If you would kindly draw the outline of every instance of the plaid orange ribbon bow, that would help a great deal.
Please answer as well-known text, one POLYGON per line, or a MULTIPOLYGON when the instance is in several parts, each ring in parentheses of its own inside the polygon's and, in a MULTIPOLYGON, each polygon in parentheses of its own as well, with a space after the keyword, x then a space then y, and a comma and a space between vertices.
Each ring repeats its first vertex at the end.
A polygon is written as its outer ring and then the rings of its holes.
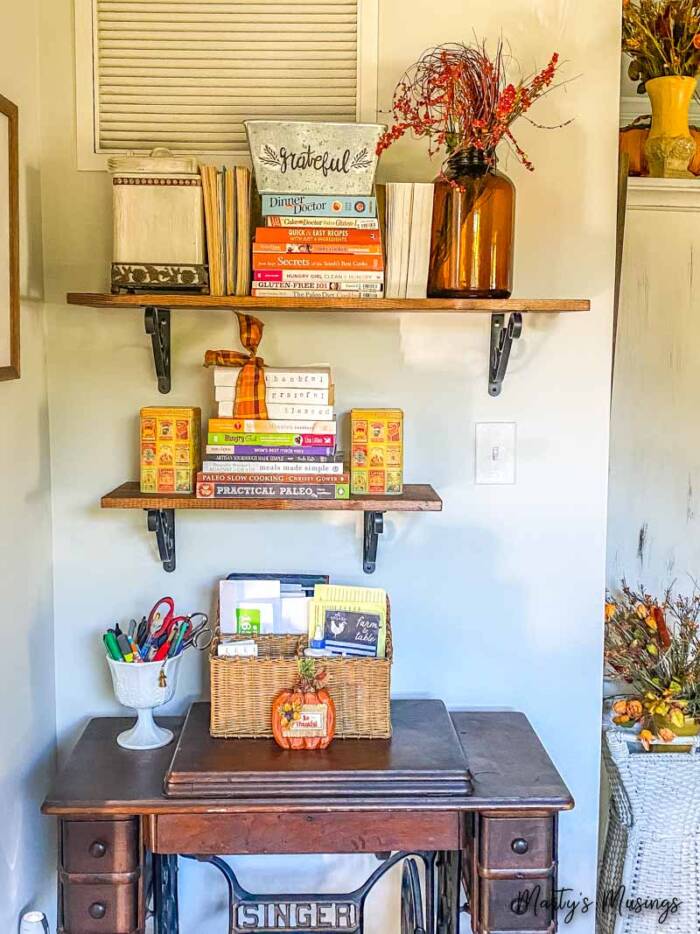
POLYGON ((257 355, 257 350, 262 337, 263 323, 255 317, 250 315, 234 312, 238 318, 241 344, 248 352, 226 350, 206 351, 204 366, 242 367, 236 383, 235 398, 233 412, 234 417, 244 418, 267 419, 266 391, 263 359, 257 355))

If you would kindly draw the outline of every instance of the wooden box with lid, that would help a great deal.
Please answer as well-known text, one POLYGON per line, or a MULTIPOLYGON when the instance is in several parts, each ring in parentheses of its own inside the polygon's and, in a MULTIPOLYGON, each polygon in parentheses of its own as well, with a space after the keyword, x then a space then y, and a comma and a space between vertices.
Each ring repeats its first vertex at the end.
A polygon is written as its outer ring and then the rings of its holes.
POLYGON ((112 291, 145 289, 190 290, 206 290, 208 286, 201 178, 197 158, 190 156, 175 156, 166 149, 155 149, 148 155, 113 156, 109 161, 113 188, 113 260, 111 272, 112 291))

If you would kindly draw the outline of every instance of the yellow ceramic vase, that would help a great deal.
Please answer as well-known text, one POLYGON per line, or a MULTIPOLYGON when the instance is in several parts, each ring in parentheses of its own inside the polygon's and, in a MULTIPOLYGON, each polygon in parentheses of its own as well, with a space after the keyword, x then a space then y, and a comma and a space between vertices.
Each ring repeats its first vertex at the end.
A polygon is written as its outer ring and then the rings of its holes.
POLYGON ((651 129, 645 147, 650 176, 662 178, 679 178, 692 177, 688 167, 695 154, 696 144, 690 133, 688 116, 690 103, 697 84, 697 79, 693 77, 668 76, 653 79, 646 81, 646 89, 652 104, 652 120, 651 129))

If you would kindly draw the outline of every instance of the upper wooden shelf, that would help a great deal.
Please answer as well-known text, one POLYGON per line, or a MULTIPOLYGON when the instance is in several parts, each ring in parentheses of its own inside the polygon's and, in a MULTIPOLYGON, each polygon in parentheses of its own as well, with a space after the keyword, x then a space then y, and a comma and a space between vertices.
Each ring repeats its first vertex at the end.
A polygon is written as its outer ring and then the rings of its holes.
POLYGON ((67 303, 94 308, 121 309, 135 308, 144 310, 146 333, 150 336, 159 391, 168 394, 171 388, 171 309, 178 308, 206 310, 221 309, 232 311, 241 310, 260 312, 269 311, 308 311, 324 313, 368 312, 373 313, 391 312, 410 313, 491 314, 491 339, 489 357, 489 395, 496 396, 500 394, 512 343, 522 333, 522 317, 523 313, 556 314, 563 312, 584 312, 590 310, 590 302, 584 299, 420 299, 293 298, 286 296, 268 298, 225 296, 179 292, 175 293, 67 293, 67 303))
POLYGON ((176 564, 175 533, 175 510, 234 510, 359 511, 364 512, 363 569, 367 574, 375 571, 378 537, 383 531, 383 513, 390 511, 409 512, 442 511, 442 499, 429 484, 407 484, 401 495, 381 496, 377 495, 353 496, 348 500, 335 500, 229 499, 199 499, 193 494, 170 495, 142 493, 137 482, 126 482, 101 498, 101 507, 109 509, 142 509, 148 513, 148 529, 156 534, 160 557, 165 571, 174 571, 176 564))
POLYGON ((269 298, 224 296, 189 293, 147 293, 125 294, 71 292, 66 295, 68 304, 111 309, 135 307, 185 308, 207 310, 296 310, 317 311, 326 313, 356 311, 372 312, 467 313, 551 313, 584 312, 590 310, 590 301, 583 299, 405 299, 308 298, 274 297, 269 298))

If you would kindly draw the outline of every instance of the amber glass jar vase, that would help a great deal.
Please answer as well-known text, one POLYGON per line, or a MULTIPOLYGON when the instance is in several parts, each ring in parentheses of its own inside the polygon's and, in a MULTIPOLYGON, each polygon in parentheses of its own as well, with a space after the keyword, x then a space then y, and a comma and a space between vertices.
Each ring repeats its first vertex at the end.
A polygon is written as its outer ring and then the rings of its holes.
POLYGON ((477 298, 508 298, 512 291, 515 189, 509 178, 495 168, 495 161, 479 150, 471 148, 450 156, 445 169, 445 178, 436 179, 433 209, 428 297, 477 298))

